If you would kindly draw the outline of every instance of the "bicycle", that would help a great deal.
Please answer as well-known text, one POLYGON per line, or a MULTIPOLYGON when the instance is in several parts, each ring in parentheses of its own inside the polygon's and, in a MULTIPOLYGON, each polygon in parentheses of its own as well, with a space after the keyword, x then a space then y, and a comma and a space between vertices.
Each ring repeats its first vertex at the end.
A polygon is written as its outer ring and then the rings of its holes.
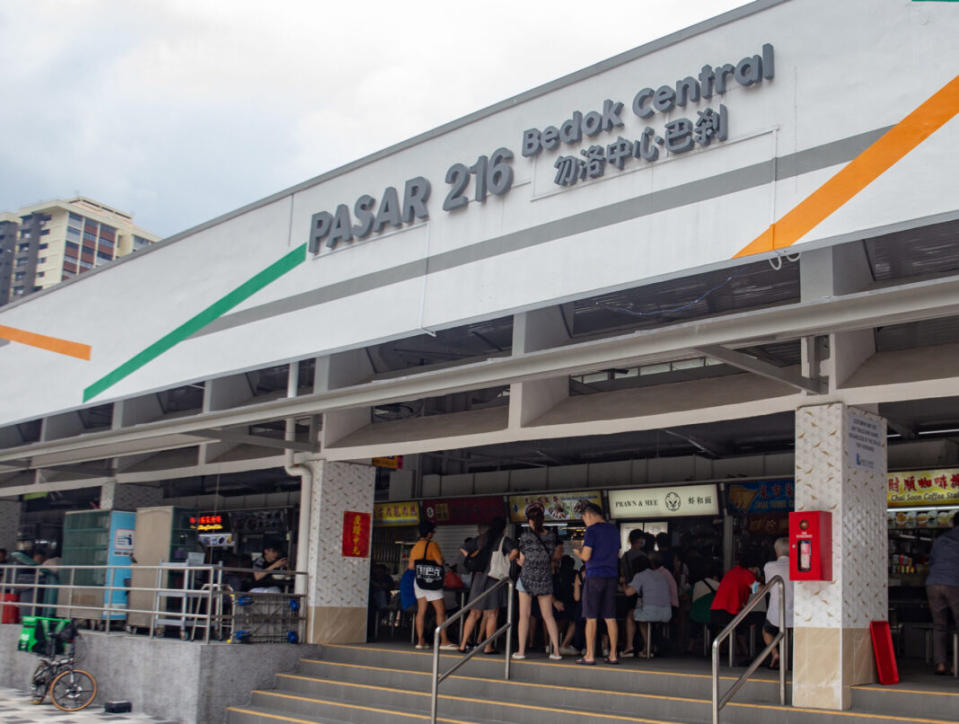
POLYGON ((72 623, 56 636, 56 640, 50 641, 47 647, 51 658, 42 658, 31 678, 32 694, 32 703, 39 705, 43 702, 48 692, 55 707, 63 711, 72 712, 81 710, 89 706, 96 697, 97 685, 95 678, 89 673, 74 667, 75 660, 73 640, 79 634, 72 623), (53 654, 59 641, 70 652, 59 657, 53 654))

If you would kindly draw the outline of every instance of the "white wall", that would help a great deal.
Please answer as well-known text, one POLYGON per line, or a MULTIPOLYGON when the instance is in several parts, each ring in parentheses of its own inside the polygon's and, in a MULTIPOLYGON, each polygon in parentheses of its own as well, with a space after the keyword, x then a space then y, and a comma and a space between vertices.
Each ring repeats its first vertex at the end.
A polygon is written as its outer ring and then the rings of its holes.
MULTIPOLYGON (((429 221, 321 252, 244 302, 223 318, 255 309, 271 317, 186 340, 135 371, 92 400, 99 403, 191 381, 411 335, 421 329, 451 326, 707 266, 725 264, 769 225, 827 180, 848 158, 834 152, 802 156, 816 170, 732 192, 730 172, 895 124, 953 77, 959 60, 959 17, 948 4, 844 0, 794 0, 688 37, 543 95, 504 105, 498 112, 304 188, 102 271, 0 310, 0 324, 90 344, 94 351, 89 363, 16 343, 0 348, 0 425, 81 406, 83 390, 306 241, 312 213, 352 204, 364 192, 380 199, 387 185, 403 190, 405 180, 420 175, 432 181, 429 221), (553 184, 554 160, 561 154, 574 154, 589 143, 565 146, 532 159, 519 156, 523 130, 561 124, 574 111, 601 109, 605 98, 623 102, 623 127, 595 137, 599 144, 638 138, 646 124, 631 112, 632 97, 641 87, 669 84, 707 64, 733 63, 760 51, 764 42, 775 45, 775 79, 746 88, 734 83, 724 97, 648 120, 661 133, 665 122, 723 102, 729 112, 729 140, 649 164, 633 159, 623 172, 608 167, 603 178, 564 188, 553 184), (513 150, 515 182, 508 194, 450 213, 442 210, 447 169, 455 162, 471 163, 502 145, 513 150), (618 221, 616 204, 635 201, 635 208, 618 221), (387 276, 365 291, 362 279, 378 272, 387 276), (264 306, 284 300, 293 304, 285 313, 264 306), (446 253, 469 253, 448 269, 446 253), (316 292, 328 295, 302 307, 303 296, 316 292)), ((942 193, 942 174, 959 166, 959 123, 954 119, 803 238, 804 244, 957 209, 955 194, 942 193)))

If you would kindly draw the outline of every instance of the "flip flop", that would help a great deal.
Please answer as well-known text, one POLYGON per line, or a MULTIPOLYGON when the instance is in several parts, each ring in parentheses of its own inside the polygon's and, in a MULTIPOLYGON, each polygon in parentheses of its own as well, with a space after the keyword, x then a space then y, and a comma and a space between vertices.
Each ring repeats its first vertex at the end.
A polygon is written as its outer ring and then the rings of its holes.
POLYGON ((574 662, 579 665, 592 666, 596 666, 596 661, 594 660, 591 661, 584 658, 579 658, 574 662))
POLYGON ((619 665, 621 661, 617 658, 618 659, 611 659, 607 656, 604 660, 605 663, 609 665, 619 665))

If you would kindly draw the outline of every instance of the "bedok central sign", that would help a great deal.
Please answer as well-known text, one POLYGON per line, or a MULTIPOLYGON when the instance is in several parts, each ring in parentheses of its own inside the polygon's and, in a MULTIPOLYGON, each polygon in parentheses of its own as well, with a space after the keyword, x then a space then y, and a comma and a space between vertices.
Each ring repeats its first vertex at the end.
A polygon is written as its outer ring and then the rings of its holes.
MULTIPOLYGON (((609 165, 621 171, 631 162, 651 164, 659 159, 662 151, 668 154, 683 154, 697 147, 705 148, 728 138, 729 112, 723 103, 715 107, 696 109, 697 119, 669 117, 661 131, 647 124, 634 140, 621 136, 607 144, 594 143, 572 155, 559 156, 555 161, 555 184, 568 187, 583 181, 603 177, 609 165)), ((388 185, 378 199, 368 194, 361 195, 351 206, 340 203, 333 212, 319 211, 311 216, 309 247, 311 254, 319 255, 324 245, 333 251, 338 245, 428 220, 432 183, 422 175, 405 180, 402 200, 396 187, 388 185)), ((687 75, 673 84, 642 88, 634 95, 631 105, 633 114, 641 120, 652 119, 657 113, 664 114, 725 95, 732 82, 747 88, 774 78, 775 70, 773 45, 762 45, 761 54, 744 57, 737 64, 703 65, 696 76, 687 75)), ((488 155, 480 155, 473 164, 453 163, 444 177, 449 188, 441 207, 445 212, 463 212, 472 201, 484 203, 489 195, 506 196, 513 184, 513 150, 501 146, 488 155)), ((523 130, 521 141, 521 156, 534 159, 544 151, 555 151, 563 145, 573 146, 626 127, 623 120, 624 102, 605 98, 600 109, 584 113, 576 109, 560 124, 523 130)))

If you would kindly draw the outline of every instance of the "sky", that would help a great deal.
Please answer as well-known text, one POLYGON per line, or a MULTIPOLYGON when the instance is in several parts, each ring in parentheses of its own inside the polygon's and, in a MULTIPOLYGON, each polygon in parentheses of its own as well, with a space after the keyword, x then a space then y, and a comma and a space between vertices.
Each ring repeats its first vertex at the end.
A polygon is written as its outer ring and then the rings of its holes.
POLYGON ((454 119, 740 5, 744 0, 635 0, 619 3, 483 1, 333 2, 327 0, 4 0, 0 5, 0 62, 4 102, 0 129, 0 211, 80 194, 133 214, 135 223, 162 237, 169 236, 454 119))

